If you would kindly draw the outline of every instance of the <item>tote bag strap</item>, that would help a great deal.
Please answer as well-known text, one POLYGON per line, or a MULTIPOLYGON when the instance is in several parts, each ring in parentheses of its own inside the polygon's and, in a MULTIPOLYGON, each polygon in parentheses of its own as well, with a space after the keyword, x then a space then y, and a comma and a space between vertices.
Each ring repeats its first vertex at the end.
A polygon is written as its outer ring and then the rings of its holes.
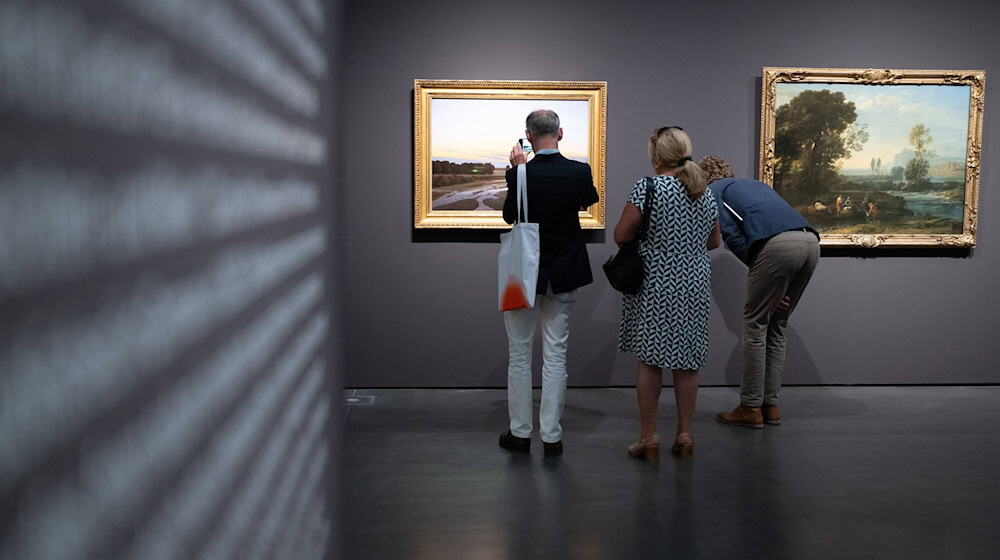
POLYGON ((526 164, 519 164, 517 167, 517 201, 518 215, 517 222, 528 222, 528 204, 526 186, 526 164), (523 210, 523 221, 521 217, 522 208, 523 210))

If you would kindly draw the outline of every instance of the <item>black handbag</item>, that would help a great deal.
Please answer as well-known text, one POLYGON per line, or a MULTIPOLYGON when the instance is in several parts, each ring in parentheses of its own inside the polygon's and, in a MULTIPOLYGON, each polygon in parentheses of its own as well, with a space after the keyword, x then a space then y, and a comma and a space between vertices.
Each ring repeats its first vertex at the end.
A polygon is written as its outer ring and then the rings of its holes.
POLYGON ((637 294, 642 284, 643 272, 643 262, 639 250, 640 243, 645 237, 651 209, 651 198, 653 182, 652 178, 648 177, 645 179, 646 187, 643 217, 634 239, 621 245, 617 253, 611 256, 602 266, 610 284, 614 289, 626 294, 632 295, 637 294))

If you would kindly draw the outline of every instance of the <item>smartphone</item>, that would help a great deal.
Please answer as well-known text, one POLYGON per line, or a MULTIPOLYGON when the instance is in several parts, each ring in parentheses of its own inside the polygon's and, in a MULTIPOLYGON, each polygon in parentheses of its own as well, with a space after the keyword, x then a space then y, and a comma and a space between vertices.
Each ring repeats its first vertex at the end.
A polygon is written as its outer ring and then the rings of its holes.
POLYGON ((522 150, 526 154, 532 152, 532 147, 530 142, 526 138, 522 138, 518 140, 522 150))

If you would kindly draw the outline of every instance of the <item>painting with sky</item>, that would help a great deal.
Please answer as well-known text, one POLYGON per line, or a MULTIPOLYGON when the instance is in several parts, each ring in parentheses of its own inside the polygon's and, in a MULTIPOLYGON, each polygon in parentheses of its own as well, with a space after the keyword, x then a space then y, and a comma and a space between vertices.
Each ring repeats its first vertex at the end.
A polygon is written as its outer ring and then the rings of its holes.
POLYGON ((590 151, 590 109, 588 100, 433 98, 430 109, 430 156, 432 168, 431 204, 433 210, 494 211, 501 210, 506 196, 504 173, 509 163, 509 153, 518 139, 525 136, 525 119, 530 112, 539 109, 550 109, 558 114, 564 135, 559 145, 560 152, 567 158, 587 162, 590 151))
POLYGON ((969 135, 970 85, 931 85, 793 82, 776 84, 774 126, 774 188, 824 234, 962 234, 966 195, 966 154, 969 135))

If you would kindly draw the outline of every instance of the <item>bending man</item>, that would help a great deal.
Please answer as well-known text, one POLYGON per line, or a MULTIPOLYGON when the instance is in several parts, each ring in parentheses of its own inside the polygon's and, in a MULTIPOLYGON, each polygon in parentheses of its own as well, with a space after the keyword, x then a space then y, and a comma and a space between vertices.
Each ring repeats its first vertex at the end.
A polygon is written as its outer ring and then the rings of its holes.
POLYGON ((819 257, 819 233, 766 183, 747 179, 735 179, 731 164, 716 156, 706 156, 698 162, 708 176, 709 188, 715 197, 719 210, 722 235, 726 245, 749 269, 742 342, 743 372, 739 406, 731 411, 719 413, 716 418, 723 423, 751 428, 762 428, 764 423, 780 425, 779 399, 785 364, 785 331, 790 315, 794 310, 811 278, 819 257))

